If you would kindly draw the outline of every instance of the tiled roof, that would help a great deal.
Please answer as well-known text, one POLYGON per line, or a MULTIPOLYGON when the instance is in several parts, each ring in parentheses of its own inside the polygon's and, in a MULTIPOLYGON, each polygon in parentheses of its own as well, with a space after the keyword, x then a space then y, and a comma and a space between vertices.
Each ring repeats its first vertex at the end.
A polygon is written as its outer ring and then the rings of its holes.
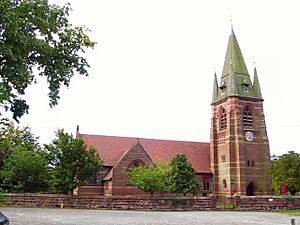
POLYGON ((101 135, 79 134, 79 137, 83 139, 88 146, 92 145, 96 148, 100 156, 104 161, 104 165, 109 166, 113 166, 117 164, 123 154, 128 151, 138 140, 152 160, 158 160, 169 161, 177 154, 184 154, 197 172, 211 172, 210 165, 210 156, 209 143, 199 142, 177 141, 163 140, 151 139, 126 137, 106 136, 101 135))

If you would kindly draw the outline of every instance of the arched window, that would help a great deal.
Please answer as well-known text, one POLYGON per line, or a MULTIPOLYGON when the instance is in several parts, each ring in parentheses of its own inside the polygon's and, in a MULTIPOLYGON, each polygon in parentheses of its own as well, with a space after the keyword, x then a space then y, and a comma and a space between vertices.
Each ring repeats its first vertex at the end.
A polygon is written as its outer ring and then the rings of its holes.
POLYGON ((227 188, 226 180, 224 179, 223 178, 222 184, 224 189, 227 188))
POLYGON ((220 110, 220 126, 221 130, 223 130, 227 128, 227 117, 225 109, 222 107, 220 110))
POLYGON ((224 80, 221 84, 221 88, 220 86, 221 92, 221 96, 225 95, 226 89, 226 85, 224 80))
POLYGON ((250 167, 250 160, 247 161, 247 166, 250 167))
POLYGON ((247 84, 243 84, 243 87, 244 93, 248 94, 249 92, 249 85, 247 84))
POLYGON ((128 167, 129 168, 140 166, 144 166, 145 164, 142 160, 138 159, 134 160, 133 160, 128 167))
POLYGON ((250 106, 248 105, 244 108, 243 113, 243 124, 245 128, 252 128, 253 121, 252 116, 252 110, 250 106))
POLYGON ((251 165, 253 168, 255 165, 255 164, 254 160, 252 160, 251 165))

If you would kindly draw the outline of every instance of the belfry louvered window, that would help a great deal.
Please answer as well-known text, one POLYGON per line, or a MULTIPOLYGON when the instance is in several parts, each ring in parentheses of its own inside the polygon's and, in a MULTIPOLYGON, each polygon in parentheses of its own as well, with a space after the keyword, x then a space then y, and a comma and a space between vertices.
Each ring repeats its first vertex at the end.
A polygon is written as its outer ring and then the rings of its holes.
POLYGON ((227 117, 225 109, 222 107, 220 111, 220 126, 221 130, 223 130, 227 128, 227 117))
POLYGON ((243 115, 243 123, 244 127, 248 128, 252 128, 253 122, 252 111, 250 106, 248 105, 244 108, 243 115))

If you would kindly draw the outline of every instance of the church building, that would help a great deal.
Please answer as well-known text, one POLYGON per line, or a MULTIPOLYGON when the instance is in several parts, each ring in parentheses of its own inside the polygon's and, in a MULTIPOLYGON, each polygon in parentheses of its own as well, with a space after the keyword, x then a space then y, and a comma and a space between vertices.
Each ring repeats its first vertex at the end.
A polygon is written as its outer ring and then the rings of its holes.
POLYGON ((213 193, 219 196, 231 196, 235 194, 246 195, 265 195, 272 194, 271 183, 271 176, 268 170, 271 164, 269 146, 263 109, 263 100, 257 72, 255 67, 253 79, 250 78, 244 59, 233 30, 232 31, 228 43, 222 74, 219 82, 215 73, 214 78, 212 101, 212 113, 210 135, 210 142, 196 142, 163 140, 140 138, 82 134, 77 126, 77 137, 82 138, 88 146, 92 145, 96 148, 103 162, 103 168, 95 174, 95 177, 77 190, 77 194, 109 195, 146 195, 148 194, 128 184, 128 178, 124 171, 133 166, 141 164, 148 165, 157 160, 169 161, 177 154, 184 154, 195 170, 197 178, 199 182, 198 195, 203 196, 213 193))

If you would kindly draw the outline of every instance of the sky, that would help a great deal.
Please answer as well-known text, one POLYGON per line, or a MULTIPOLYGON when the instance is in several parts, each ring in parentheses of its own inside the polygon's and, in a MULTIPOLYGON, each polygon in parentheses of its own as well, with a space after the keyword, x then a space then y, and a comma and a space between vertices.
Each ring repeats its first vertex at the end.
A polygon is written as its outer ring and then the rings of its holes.
MULTIPOLYGON (((31 126, 33 133, 40 137, 41 143, 48 143, 53 139, 58 128, 63 128, 67 132, 75 134, 76 126, 80 126, 80 133, 119 136, 191 141, 210 142, 211 103, 214 72, 220 78, 222 71, 232 21, 233 27, 251 77, 253 77, 254 63, 257 69, 264 100, 264 109, 271 154, 279 155, 291 150, 300 153, 299 131, 300 125, 299 87, 300 83, 299 65, 300 57, 300 24, 299 3, 295 1, 263 1, 255 0, 249 1, 219 0, 204 1, 196 0, 84 0, 69 0, 73 10, 69 18, 73 25, 80 26, 84 25, 90 29, 89 36, 98 43, 93 50, 89 50, 85 55, 90 65, 89 77, 81 77, 77 75, 72 80, 69 88, 62 88, 60 92, 61 99, 55 108, 49 108, 48 92, 45 80, 38 78, 38 84, 32 85, 26 92, 26 98, 30 105, 29 114, 21 118, 21 126, 31 126)), ((68 1, 60 0, 49 0, 49 2, 61 5, 68 1)))

